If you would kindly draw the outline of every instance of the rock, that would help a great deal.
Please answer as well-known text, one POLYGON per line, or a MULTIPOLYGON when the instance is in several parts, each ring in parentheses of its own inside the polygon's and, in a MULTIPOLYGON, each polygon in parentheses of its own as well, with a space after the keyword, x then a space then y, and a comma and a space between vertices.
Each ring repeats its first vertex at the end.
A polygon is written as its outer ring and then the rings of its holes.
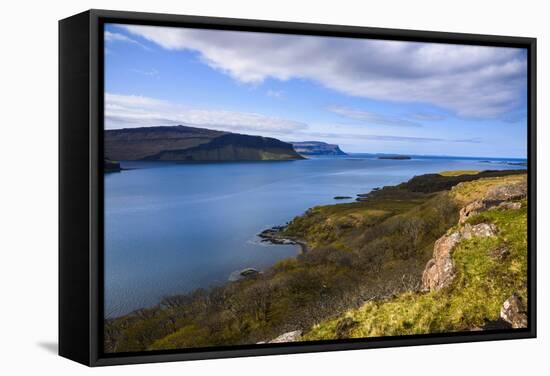
POLYGON ((268 342, 269 343, 282 343, 295 342, 300 340, 302 334, 302 330, 297 330, 289 332, 283 334, 268 342))
POLYGON ((462 239, 470 239, 474 237, 487 237, 494 236, 497 232, 497 227, 493 224, 485 223, 481 223, 473 226, 467 223, 457 231, 443 236, 436 241, 434 245, 434 250, 433 257, 426 265, 422 277, 422 291, 429 291, 438 290, 447 286, 451 283, 455 275, 455 270, 452 255, 454 248, 462 239))
POLYGON ((522 206, 521 202, 503 202, 498 205, 498 208, 502 209, 515 210, 520 209, 522 206))
POLYGON ((469 224, 465 224, 460 231, 461 237, 465 239, 470 239, 473 237, 488 237, 495 236, 497 232, 497 229, 495 225, 488 223, 481 223, 473 226, 469 224))
POLYGON ((502 185, 497 186, 492 188, 488 191, 486 196, 486 200, 498 201, 502 202, 503 201, 519 200, 523 199, 527 197, 527 180, 523 180, 518 182, 502 185))
POLYGON ((500 317, 504 320, 512 325, 512 328, 526 328, 528 322, 526 310, 524 305, 520 297, 515 293, 504 302, 500 312, 500 317))
POLYGON ((261 272, 253 268, 246 268, 242 270, 233 271, 230 275, 229 274, 228 281, 232 281, 232 282, 241 280, 245 278, 251 278, 261 274, 261 272))
POLYGON ((461 240, 461 236, 460 232, 454 232, 449 235, 444 235, 435 242, 433 257, 427 264, 423 273, 422 280, 422 290, 438 290, 449 285, 453 278, 455 273, 454 268, 454 264, 451 257, 453 248, 461 240))
POLYGON ((334 199, 337 200, 350 199, 353 197, 349 196, 335 196, 334 199))
POLYGON ((490 251, 489 255, 494 259, 498 260, 502 260, 506 258, 510 253, 509 249, 506 245, 502 245, 490 251))
POLYGON ((241 276, 246 277, 254 276, 260 274, 260 271, 257 270, 253 268, 245 268, 247 269, 243 269, 240 273, 241 276))
POLYGON ((460 211, 459 224, 465 223, 469 218, 486 210, 496 207, 506 209, 517 209, 521 208, 521 203, 517 202, 510 202, 508 201, 524 199, 527 195, 527 184, 525 179, 519 182, 501 185, 491 188, 487 193, 483 199, 474 201, 464 207, 460 211))
POLYGON ((342 339, 349 338, 351 330, 359 324, 358 322, 349 317, 345 317, 338 322, 336 326, 335 332, 337 340, 338 339, 342 339))
POLYGON ((459 221, 459 225, 464 223, 472 216, 481 212, 485 210, 486 208, 485 204, 483 200, 476 200, 462 208, 460 211, 459 221))

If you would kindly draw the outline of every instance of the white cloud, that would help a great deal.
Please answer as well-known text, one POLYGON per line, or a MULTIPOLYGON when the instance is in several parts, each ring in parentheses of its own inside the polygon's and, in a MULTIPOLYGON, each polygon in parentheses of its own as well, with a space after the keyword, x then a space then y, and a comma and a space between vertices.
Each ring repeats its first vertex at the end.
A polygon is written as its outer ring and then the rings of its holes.
POLYGON ((232 77, 239 82, 257 84, 269 78, 284 80, 295 78, 312 80, 326 87, 348 95, 391 101, 429 103, 449 110, 462 117, 498 118, 516 110, 522 103, 522 96, 526 89, 526 58, 519 49, 492 47, 340 38, 192 29, 133 25, 123 26, 130 32, 170 50, 188 49, 198 52, 203 62, 211 67, 232 77))
POLYGON ((255 113, 205 109, 190 108, 179 104, 148 97, 132 95, 125 95, 105 93, 105 128, 110 129, 165 125, 187 125, 236 132, 243 132, 258 133, 262 135, 277 134, 285 134, 306 129, 307 125, 300 122, 255 113))
POLYGON ((397 143, 479 143, 481 139, 473 138, 454 139, 398 134, 372 134, 364 132, 356 132, 356 127, 345 127, 336 132, 331 131, 335 127, 328 125, 317 125, 312 127, 300 122, 253 113, 219 110, 190 108, 179 104, 148 97, 136 95, 125 95, 105 93, 105 129, 111 129, 171 125, 183 125, 222 130, 232 132, 274 137, 287 141, 321 140, 340 143, 346 140, 397 143))
POLYGON ((104 38, 105 42, 109 43, 110 42, 121 42, 133 44, 137 45, 146 50, 149 50, 149 48, 136 40, 129 37, 123 34, 109 31, 105 31, 104 34, 104 38))
POLYGON ((271 90, 271 89, 266 92, 266 94, 267 96, 275 98, 282 98, 284 94, 284 92, 280 90, 271 90))
POLYGON ((351 119, 363 121, 375 125, 401 126, 410 127, 421 127, 420 123, 410 120, 400 116, 394 116, 385 115, 380 113, 341 106, 333 106, 328 108, 330 111, 344 117, 351 119))

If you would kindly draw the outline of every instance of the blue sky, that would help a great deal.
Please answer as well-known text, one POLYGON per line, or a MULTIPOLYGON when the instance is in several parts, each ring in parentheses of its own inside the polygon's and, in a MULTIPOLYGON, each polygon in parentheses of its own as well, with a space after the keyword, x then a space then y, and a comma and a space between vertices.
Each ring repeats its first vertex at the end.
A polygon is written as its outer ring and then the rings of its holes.
POLYGON ((106 129, 179 124, 274 137, 287 141, 322 141, 338 144, 344 151, 353 152, 475 156, 484 157, 526 157, 527 130, 526 109, 526 52, 519 49, 320 37, 110 24, 105 27, 105 123, 106 129))

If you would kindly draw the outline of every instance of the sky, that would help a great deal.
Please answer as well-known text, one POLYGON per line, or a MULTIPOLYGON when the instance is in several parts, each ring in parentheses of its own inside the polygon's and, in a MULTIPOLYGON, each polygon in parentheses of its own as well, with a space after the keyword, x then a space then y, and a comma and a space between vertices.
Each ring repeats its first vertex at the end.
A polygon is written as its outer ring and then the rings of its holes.
POLYGON ((322 141, 339 145, 346 152, 517 158, 526 158, 527 140, 527 57, 525 49, 294 35, 135 25, 106 24, 104 32, 105 53, 105 129, 153 126, 184 125, 278 138, 284 141, 322 141))

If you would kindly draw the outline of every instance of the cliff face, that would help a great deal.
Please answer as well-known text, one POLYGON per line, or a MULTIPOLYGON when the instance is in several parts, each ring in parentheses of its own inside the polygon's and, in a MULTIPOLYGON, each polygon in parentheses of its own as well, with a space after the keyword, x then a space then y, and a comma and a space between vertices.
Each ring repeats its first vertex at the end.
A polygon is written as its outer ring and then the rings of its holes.
POLYGON ((294 149, 300 154, 305 155, 348 155, 340 149, 338 145, 332 144, 316 141, 307 141, 303 142, 293 142, 294 149))
POLYGON ((249 160, 290 160, 303 158, 293 150, 292 145, 273 138, 236 134, 214 130, 190 127, 180 125, 171 127, 150 127, 114 130, 105 130, 104 137, 105 157, 111 160, 143 160, 188 161, 226 161, 249 160))

